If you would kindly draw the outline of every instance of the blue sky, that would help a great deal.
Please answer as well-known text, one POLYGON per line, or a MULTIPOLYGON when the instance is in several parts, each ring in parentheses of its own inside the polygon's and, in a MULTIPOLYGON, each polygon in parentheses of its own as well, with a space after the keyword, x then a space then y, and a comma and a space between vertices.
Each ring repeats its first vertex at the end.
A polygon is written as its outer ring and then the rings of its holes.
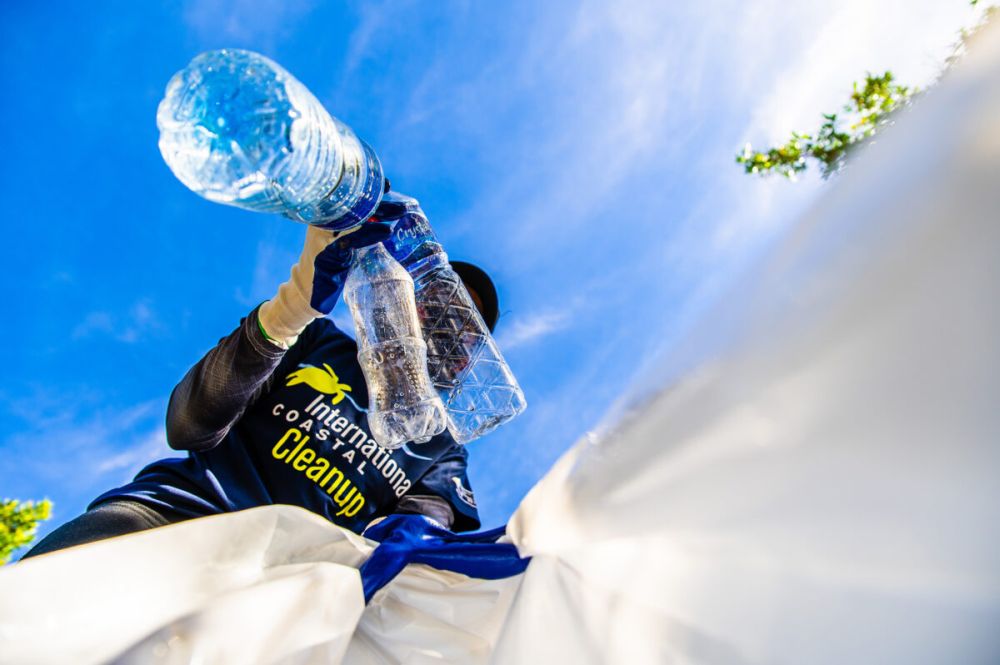
POLYGON ((961 28, 978 15, 961 0, 813 3, 719 1, 715 3, 612 2, 335 2, 205 0, 188 2, 6 3, 0 11, 3 105, 0 109, 0 138, 8 153, 0 165, 6 241, 0 245, 0 271, 5 297, 4 381, 0 386, 0 497, 54 499, 56 514, 45 530, 76 516, 95 495, 126 481, 147 462, 169 454, 162 427, 167 396, 188 367, 284 280, 300 249, 305 228, 282 219, 209 203, 186 191, 158 155, 155 111, 168 78, 202 50, 234 46, 263 52, 295 74, 336 115, 376 148, 396 189, 419 198, 450 254, 487 267, 499 284, 502 314, 497 336, 530 401, 525 415, 471 447, 471 478, 487 526, 501 524, 562 451, 593 427, 639 376, 656 377, 657 357, 811 201, 822 183, 812 176, 796 184, 747 178, 733 162, 733 154, 748 140, 761 144, 816 125, 819 113, 838 107, 865 70, 893 69, 904 83, 927 84, 961 28))

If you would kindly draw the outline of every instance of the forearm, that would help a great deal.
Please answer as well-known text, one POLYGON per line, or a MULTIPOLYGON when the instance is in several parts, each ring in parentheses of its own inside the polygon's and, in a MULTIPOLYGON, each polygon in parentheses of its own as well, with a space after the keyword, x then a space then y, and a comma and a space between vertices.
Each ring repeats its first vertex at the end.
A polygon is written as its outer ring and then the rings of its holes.
POLYGON ((303 347, 296 343, 311 322, 329 313, 339 298, 350 266, 354 248, 380 242, 389 236, 391 224, 370 222, 338 235, 311 225, 306 231, 306 240, 298 262, 293 266, 289 280, 281 285, 275 297, 249 314, 237 329, 224 339, 190 370, 171 395, 167 417, 167 441, 172 448, 182 450, 206 450, 218 444, 241 417, 245 410, 267 388, 276 368, 288 349, 303 347))
POLYGON ((242 415, 246 409, 266 388, 285 351, 268 340, 261 330, 255 308, 230 335, 224 338, 195 365, 191 368, 172 393, 168 407, 166 427, 168 444, 177 450, 206 450, 218 444, 242 415))
POLYGON ((406 495, 401 499, 394 512, 404 514, 416 514, 425 516, 432 519, 447 529, 451 529, 454 522, 454 513, 450 505, 443 498, 432 495, 406 495))

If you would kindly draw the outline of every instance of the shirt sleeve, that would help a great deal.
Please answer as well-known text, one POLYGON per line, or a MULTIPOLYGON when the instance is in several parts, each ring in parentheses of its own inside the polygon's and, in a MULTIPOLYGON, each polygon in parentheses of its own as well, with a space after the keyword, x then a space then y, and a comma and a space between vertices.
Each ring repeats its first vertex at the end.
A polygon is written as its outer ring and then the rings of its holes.
POLYGON ((217 445, 235 424, 250 405, 272 387, 276 367, 284 360, 293 362, 305 352, 317 335, 305 333, 317 331, 316 322, 308 326, 296 344, 286 351, 270 341, 264 336, 258 321, 258 306, 245 317, 234 331, 225 337, 196 364, 191 368, 172 392, 167 410, 166 427, 168 444, 175 450, 207 450, 217 445))
POLYGON ((467 472, 468 454, 464 446, 454 444, 451 449, 444 453, 401 499, 395 512, 423 514, 436 520, 454 532, 478 530, 481 524, 473 492, 470 488, 467 472))

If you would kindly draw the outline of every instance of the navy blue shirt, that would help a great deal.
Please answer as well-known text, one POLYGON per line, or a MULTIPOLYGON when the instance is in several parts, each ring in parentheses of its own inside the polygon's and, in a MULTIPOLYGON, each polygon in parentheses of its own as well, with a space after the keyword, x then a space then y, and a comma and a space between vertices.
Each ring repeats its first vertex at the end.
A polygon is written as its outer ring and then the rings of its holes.
POLYGON ((395 512, 423 513, 457 531, 479 529, 479 518, 466 473, 467 452, 445 432, 420 445, 411 442, 391 452, 380 447, 371 436, 366 415, 368 396, 354 341, 325 318, 311 323, 287 353, 270 342, 261 334, 255 309, 230 336, 224 338, 190 371, 172 393, 167 418, 167 439, 172 448, 189 451, 188 457, 159 460, 140 471, 131 483, 100 495, 90 507, 115 498, 128 498, 191 517, 196 517, 272 504, 298 505, 359 533, 375 518, 395 512))

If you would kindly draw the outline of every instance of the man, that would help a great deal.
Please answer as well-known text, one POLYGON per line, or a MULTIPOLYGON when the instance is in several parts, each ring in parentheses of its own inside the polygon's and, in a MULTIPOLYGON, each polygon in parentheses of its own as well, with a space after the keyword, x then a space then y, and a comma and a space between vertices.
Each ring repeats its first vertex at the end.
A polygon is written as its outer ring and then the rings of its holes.
MULTIPOLYGON (((368 397, 354 342, 326 317, 340 298, 354 249, 387 239, 394 222, 412 214, 423 214, 415 200, 388 192, 373 219, 345 236, 309 226, 301 257, 277 295, 257 308, 186 374, 171 395, 167 416, 167 440, 172 449, 189 451, 188 458, 160 460, 142 469, 131 483, 102 494, 90 504, 86 513, 59 527, 32 548, 26 557, 192 518, 272 504, 296 504, 360 534, 372 521, 393 513, 421 514, 454 531, 473 530, 481 525, 466 473, 467 452, 445 432, 420 445, 408 444, 389 453, 371 438, 365 413, 368 397)), ((492 331, 498 315, 496 291, 486 274, 473 266, 456 262, 452 264, 465 283, 492 331)))

